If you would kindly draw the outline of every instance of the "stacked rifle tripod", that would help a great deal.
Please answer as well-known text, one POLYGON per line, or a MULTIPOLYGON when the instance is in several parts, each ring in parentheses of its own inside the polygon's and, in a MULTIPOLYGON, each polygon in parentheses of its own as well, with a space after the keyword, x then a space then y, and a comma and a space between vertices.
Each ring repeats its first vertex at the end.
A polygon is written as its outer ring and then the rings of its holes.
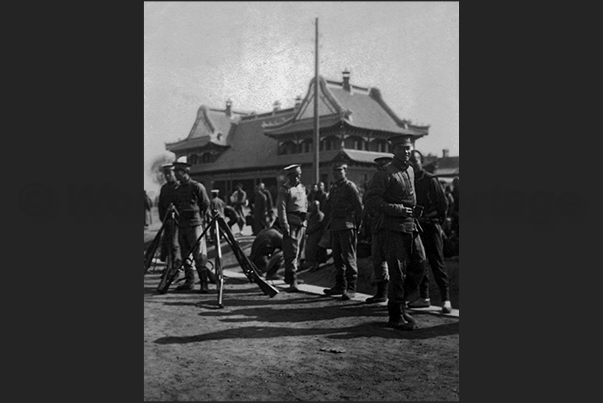
MULTIPOLYGON (((158 293, 162 294, 166 293, 195 249, 209 230, 214 229, 210 233, 214 240, 216 251, 214 267, 215 281, 217 288, 217 304, 219 308, 224 308, 223 301, 224 282, 221 245, 220 240, 223 235, 233 252, 244 273, 250 282, 255 282, 266 296, 273 297, 280 292, 261 278, 258 270, 245 254, 236 240, 229 227, 217 210, 213 211, 209 222, 190 250, 183 254, 181 262, 175 262, 173 257, 172 244, 173 235, 177 224, 177 211, 171 204, 166 214, 166 218, 153 240, 145 252, 144 259, 144 275, 148 271, 158 248, 161 243, 162 236, 167 238, 165 244, 167 248, 166 259, 166 268, 162 274, 160 283, 157 289, 158 293)), ((207 235, 208 240, 211 235, 207 235)))

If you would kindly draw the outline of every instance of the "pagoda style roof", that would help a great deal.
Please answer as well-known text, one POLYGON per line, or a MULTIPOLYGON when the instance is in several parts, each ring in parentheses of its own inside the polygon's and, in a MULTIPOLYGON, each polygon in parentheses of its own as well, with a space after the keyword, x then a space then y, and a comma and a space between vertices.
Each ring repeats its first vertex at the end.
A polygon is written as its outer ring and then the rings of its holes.
POLYGON ((166 143, 166 149, 170 151, 175 152, 193 148, 205 147, 209 144, 217 146, 225 147, 229 145, 229 137, 233 127, 242 117, 247 115, 247 113, 241 112, 231 112, 229 116, 226 110, 216 109, 203 105, 199 107, 195 121, 189 134, 186 139, 171 143, 166 143))
MULTIPOLYGON (((410 124, 410 121, 400 119, 382 99, 380 91, 376 88, 367 88, 351 85, 329 80, 319 77, 318 95, 319 99, 318 105, 319 127, 324 128, 345 124, 355 128, 397 134, 408 134, 418 138, 428 134, 429 126, 418 126, 410 124)), ((267 124, 263 126, 266 135, 275 138, 285 134, 314 130, 314 94, 315 80, 311 79, 308 91, 296 112, 288 119, 272 124, 267 124)))

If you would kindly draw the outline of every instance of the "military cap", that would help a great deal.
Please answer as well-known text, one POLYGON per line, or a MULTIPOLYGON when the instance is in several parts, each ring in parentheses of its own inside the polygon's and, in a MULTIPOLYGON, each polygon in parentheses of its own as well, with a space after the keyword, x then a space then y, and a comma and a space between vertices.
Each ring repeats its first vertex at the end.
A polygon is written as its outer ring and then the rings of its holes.
POLYGON ((175 168, 190 168, 192 165, 187 162, 187 160, 186 156, 181 156, 183 157, 178 158, 173 164, 175 168))
POLYGON ((165 171, 172 170, 174 169, 174 165, 171 163, 167 163, 169 164, 163 164, 161 167, 161 169, 165 171))
POLYGON ((338 160, 336 161, 332 161, 332 165, 331 163, 333 169, 340 169, 342 168, 347 169, 348 167, 347 162, 343 160, 338 160))
POLYGON ((377 157, 379 158, 375 158, 374 161, 377 165, 384 165, 392 161, 393 159, 393 157, 377 157))
POLYGON ((282 169, 287 173, 287 174, 293 172, 298 169, 302 170, 301 169, 301 166, 298 164, 292 164, 282 169))
POLYGON ((413 136, 405 135, 398 135, 388 138, 388 142, 393 145, 396 146, 394 145, 412 146, 411 137, 413 136))
POLYGON ((213 194, 219 194, 219 189, 212 189, 211 192, 213 194))

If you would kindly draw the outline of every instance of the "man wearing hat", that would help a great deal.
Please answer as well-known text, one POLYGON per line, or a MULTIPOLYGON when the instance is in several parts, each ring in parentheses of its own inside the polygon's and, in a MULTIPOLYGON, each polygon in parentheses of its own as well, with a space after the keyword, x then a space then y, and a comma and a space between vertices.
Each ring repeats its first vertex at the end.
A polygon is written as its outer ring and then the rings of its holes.
MULTIPOLYGON (((225 217, 225 208, 226 204, 223 200, 219 198, 219 189, 211 189, 211 196, 209 214, 213 214, 213 210, 218 211, 221 217, 225 217)), ((213 226, 210 230, 211 235, 210 236, 210 243, 214 241, 215 237, 215 229, 213 226)))
POLYGON ((308 205, 305 186, 300 181, 302 171, 300 165, 294 164, 283 168, 289 180, 279 189, 276 203, 277 207, 277 219, 283 234, 283 251, 285 262, 285 282, 291 285, 287 291, 294 292, 300 291, 297 287, 302 281, 297 279, 297 274, 300 254, 304 247, 303 243, 305 234, 307 209, 308 205))
MULTIPOLYGON (((179 184, 175 176, 173 164, 169 163, 170 164, 165 164, 161 167, 166 183, 161 187, 159 196, 158 205, 159 218, 161 222, 165 224, 166 217, 170 204, 174 203, 175 191, 179 184)), ((162 239, 160 260, 165 261, 167 256, 168 246, 171 242, 172 260, 175 265, 179 265, 180 255, 178 240, 178 229, 174 222, 168 224, 168 229, 165 236, 162 239)))
MULTIPOLYGON (((366 206, 366 193, 363 201, 366 207, 363 211, 363 222, 362 229, 369 235, 371 246, 371 257, 373 265, 374 274, 377 291, 375 295, 366 299, 366 303, 379 303, 387 301, 387 286, 389 279, 389 275, 383 247, 382 243, 378 239, 377 232, 379 223, 382 218, 381 214, 372 210, 366 206)), ((386 165, 392 161, 394 157, 377 157, 374 161, 378 170, 384 171, 386 165)))
POLYGON ((327 228, 330 232, 331 246, 336 272, 335 286, 324 290, 325 295, 341 295, 341 300, 349 300, 355 296, 358 273, 356 254, 358 231, 360 227, 362 215, 362 200, 357 186, 346 177, 347 165, 344 161, 335 161, 332 165, 332 170, 335 181, 330 189, 324 214, 328 217, 327 228))
POLYGON ((210 202, 204 186, 190 178, 190 166, 183 157, 174 163, 175 176, 181 184, 176 188, 174 203, 179 214, 178 224, 179 234, 179 241, 182 253, 190 253, 182 258, 187 258, 184 263, 185 277, 185 283, 178 287, 177 290, 193 290, 195 278, 190 259, 191 249, 193 258, 201 285, 200 289, 201 293, 207 293, 209 278, 211 274, 207 266, 207 248, 204 236, 198 243, 196 243, 203 230, 202 225, 202 219, 207 213, 210 202), (196 244, 195 249, 191 248, 196 244))
POLYGON ((414 172, 409 163, 412 146, 410 135, 398 135, 388 139, 393 147, 394 159, 382 170, 378 170, 370 181, 366 196, 366 204, 370 209, 384 215, 376 230, 377 241, 383 245, 390 278, 388 285, 388 306, 389 319, 388 323, 391 327, 402 330, 411 330, 417 328, 416 321, 406 311, 405 301, 408 295, 417 289, 424 273, 424 251, 418 233, 418 228, 413 214, 413 210, 416 204, 416 197, 414 187, 414 172))
MULTIPOLYGON (((425 171, 423 164, 423 155, 417 150, 412 150, 410 159, 410 163, 415 173, 414 185, 416 190, 417 204, 424 208, 422 216, 418 218, 422 229, 421 238, 424 245, 428 262, 439 290, 442 304, 442 313, 452 313, 449 291, 449 284, 446 266, 444 262, 442 230, 441 224, 445 221, 448 208, 448 201, 440 183, 435 176, 425 171)), ((429 296, 429 277, 427 272, 421 281, 419 289, 419 299, 409 304, 409 307, 429 307, 431 304, 429 296)))

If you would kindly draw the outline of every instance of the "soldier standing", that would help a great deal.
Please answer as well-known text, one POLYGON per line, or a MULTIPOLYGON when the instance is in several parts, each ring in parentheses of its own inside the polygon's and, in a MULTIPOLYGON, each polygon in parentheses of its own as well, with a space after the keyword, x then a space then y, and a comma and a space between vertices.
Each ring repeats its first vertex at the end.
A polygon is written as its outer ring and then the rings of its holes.
POLYGON ((302 171, 300 165, 295 164, 283 168, 287 175, 288 180, 279 190, 277 198, 277 218, 283 233, 283 251, 285 262, 285 282, 291 285, 287 291, 292 292, 300 291, 297 287, 302 281, 297 278, 297 274, 300 254, 303 249, 306 225, 307 203, 306 189, 300 181, 302 171))
MULTIPOLYGON (((374 212, 366 206, 363 211, 364 221, 362 230, 368 232, 371 242, 371 255, 375 279, 377 286, 377 294, 366 299, 366 303, 378 303, 387 301, 387 286, 389 279, 389 275, 382 242, 378 242, 377 228, 380 222, 381 214, 374 212)), ((380 157, 373 160, 377 165, 378 170, 385 170, 385 166, 390 163, 393 159, 392 157, 380 157)))
MULTIPOLYGON (((162 169, 166 182, 161 188, 158 203, 158 211, 160 221, 165 224, 165 220, 167 219, 167 214, 170 204, 174 204, 175 196, 175 191, 179 183, 176 178, 174 172, 174 167, 171 163, 162 165, 162 169)), ((161 247, 161 260, 165 262, 167 255, 168 247, 171 243, 172 261, 178 267, 180 258, 179 253, 180 255, 178 240, 178 230, 174 221, 167 224, 166 235, 163 237, 161 247)))
POLYGON ((341 300, 349 300, 355 296, 358 273, 356 254, 358 230, 361 223, 362 207, 361 196, 355 184, 346 178, 347 164, 343 162, 335 162, 332 169, 335 181, 330 188, 325 214, 328 218, 327 228, 330 232, 331 246, 336 272, 335 286, 324 290, 325 295, 342 295, 341 300))
MULTIPOLYGON (((187 257, 191 255, 191 249, 202 233, 202 218, 206 215, 210 202, 205 187, 201 184, 191 179, 189 174, 191 165, 184 161, 176 161, 174 164, 176 177, 180 183, 175 192, 175 205, 179 215, 178 225, 179 229, 179 243, 183 253, 189 253, 184 262, 185 278, 185 283, 175 289, 179 290, 193 290, 195 277, 191 262, 187 257)), ((207 267, 207 245, 203 237, 192 251, 192 256, 201 283, 200 292, 207 293, 210 273, 207 267)))
MULTIPOLYGON (((447 270, 444 262, 442 230, 441 225, 445 219, 448 206, 447 199, 442 187, 435 176, 425 171, 423 167, 423 156, 417 149, 411 152, 410 162, 415 172, 414 182, 416 191, 417 204, 424 207, 423 215, 418 218, 422 229, 421 238, 424 245, 427 258, 436 283, 439 289, 442 306, 442 313, 451 313, 452 309, 450 300, 447 270)), ((426 272, 419 286, 419 299, 409 304, 410 308, 431 306, 429 295, 429 278, 426 272)))
POLYGON ((410 153, 413 146, 409 135, 397 135, 388 140, 393 145, 394 158, 391 163, 387 165, 385 170, 378 170, 370 182, 366 197, 366 202, 369 208, 383 215, 377 234, 378 240, 383 245, 390 277, 388 285, 388 300, 389 326, 402 330, 411 330, 417 327, 416 320, 406 313, 405 297, 416 289, 424 273, 424 266, 420 260, 425 257, 413 212, 416 202, 416 197, 414 189, 414 170, 409 164, 410 153))

